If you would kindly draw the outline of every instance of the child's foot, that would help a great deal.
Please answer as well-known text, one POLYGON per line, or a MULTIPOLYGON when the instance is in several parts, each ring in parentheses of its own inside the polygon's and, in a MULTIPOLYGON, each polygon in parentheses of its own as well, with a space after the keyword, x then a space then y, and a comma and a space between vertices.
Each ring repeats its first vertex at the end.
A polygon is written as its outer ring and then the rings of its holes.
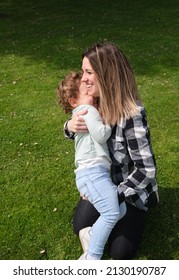
POLYGON ((91 237, 91 227, 87 227, 85 228, 80 230, 79 233, 79 238, 84 252, 86 252, 89 246, 90 241, 91 237))
POLYGON ((87 252, 83 253, 80 257, 79 260, 99 260, 99 258, 93 257, 92 256, 87 253, 89 252, 87 252))

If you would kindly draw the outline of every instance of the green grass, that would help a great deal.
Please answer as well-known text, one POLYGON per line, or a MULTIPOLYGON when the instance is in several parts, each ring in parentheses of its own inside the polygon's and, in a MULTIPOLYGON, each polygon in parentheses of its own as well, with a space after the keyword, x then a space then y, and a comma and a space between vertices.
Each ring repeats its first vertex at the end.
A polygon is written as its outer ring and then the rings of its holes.
POLYGON ((160 197, 160 205, 149 213, 143 240, 136 259, 179 259, 179 215, 178 207, 179 203, 178 146, 178 106, 179 102, 178 93, 178 20, 177 15, 179 6, 176 0, 171 1, 161 0, 157 1, 147 0, 132 1, 128 0, 98 1, 73 1, 45 0, 25 2, 21 0, 8 1, 2 0, 0 4, 0 102, 1 173, 0 177, 1 187, 0 191, 1 205, 0 255, 1 259, 77 259, 82 252, 78 238, 73 234, 72 221, 74 208, 78 200, 78 193, 75 186, 74 175, 74 153, 73 142, 65 140, 63 136, 63 124, 68 118, 57 105, 54 91, 58 83, 69 70, 81 68, 81 52, 95 42, 106 40, 117 43, 126 54, 134 68, 141 95, 147 111, 152 137, 152 141, 157 163, 157 173, 160 197))

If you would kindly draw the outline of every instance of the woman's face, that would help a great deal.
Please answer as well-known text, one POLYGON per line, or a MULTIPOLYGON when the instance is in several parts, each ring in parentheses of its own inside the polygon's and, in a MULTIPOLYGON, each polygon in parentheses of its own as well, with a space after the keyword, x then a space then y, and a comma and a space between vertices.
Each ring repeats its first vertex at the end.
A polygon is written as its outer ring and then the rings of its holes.
POLYGON ((87 57, 84 57, 82 63, 82 67, 83 75, 81 81, 86 83, 87 88, 88 92, 88 95, 96 97, 99 96, 99 89, 97 83, 96 76, 95 78, 94 70, 93 70, 87 57))

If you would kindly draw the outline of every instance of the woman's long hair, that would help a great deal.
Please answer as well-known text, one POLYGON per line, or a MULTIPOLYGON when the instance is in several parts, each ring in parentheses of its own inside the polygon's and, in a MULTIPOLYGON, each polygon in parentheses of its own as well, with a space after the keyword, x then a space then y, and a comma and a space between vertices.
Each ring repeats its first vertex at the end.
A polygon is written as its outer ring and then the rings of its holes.
POLYGON ((82 58, 87 57, 94 71, 98 84, 99 88, 100 106, 100 111, 105 123, 111 124, 115 124, 119 122, 123 118, 128 119, 136 114, 137 108, 136 101, 139 100, 138 92, 134 74, 132 69, 126 57, 122 51, 118 47, 111 43, 101 43, 93 46, 86 51, 82 53, 82 58))

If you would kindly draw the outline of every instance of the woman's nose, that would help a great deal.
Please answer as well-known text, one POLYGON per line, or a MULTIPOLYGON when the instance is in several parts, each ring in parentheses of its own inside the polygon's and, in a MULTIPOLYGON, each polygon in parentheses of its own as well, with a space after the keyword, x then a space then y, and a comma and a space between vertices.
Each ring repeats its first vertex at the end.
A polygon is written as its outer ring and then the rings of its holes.
POLYGON ((87 80, 87 78, 85 74, 84 73, 81 79, 82 82, 86 82, 87 80))

